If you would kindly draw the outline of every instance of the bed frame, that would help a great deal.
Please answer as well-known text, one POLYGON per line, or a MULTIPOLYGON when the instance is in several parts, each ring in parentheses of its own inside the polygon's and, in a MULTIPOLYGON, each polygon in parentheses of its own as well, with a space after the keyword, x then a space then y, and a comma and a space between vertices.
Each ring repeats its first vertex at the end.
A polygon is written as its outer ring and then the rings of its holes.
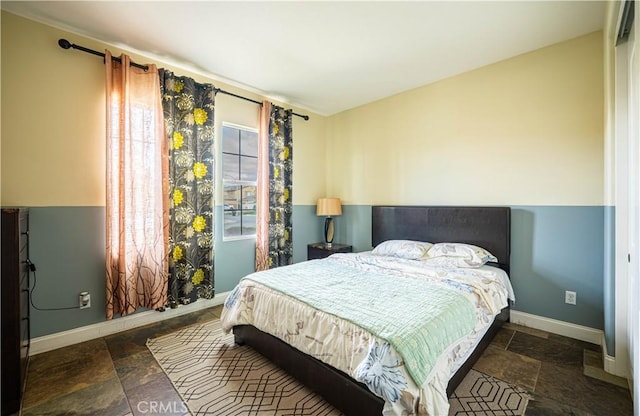
MULTIPOLYGON (((510 207, 439 207, 417 206, 372 206, 372 245, 375 246, 383 241, 394 239, 405 239, 434 242, 459 242, 477 245, 485 248, 497 257, 498 263, 492 264, 509 272, 510 258, 510 207)), ((265 333, 250 325, 240 325, 233 328, 236 343, 249 345, 311 389, 317 392, 346 415, 380 415, 385 402, 373 393, 363 384, 353 379, 346 374, 294 348, 272 335, 265 333)), ((474 351, 449 381, 446 394, 450 396, 489 344, 504 322, 509 320, 509 307, 505 307, 497 317, 474 351)))

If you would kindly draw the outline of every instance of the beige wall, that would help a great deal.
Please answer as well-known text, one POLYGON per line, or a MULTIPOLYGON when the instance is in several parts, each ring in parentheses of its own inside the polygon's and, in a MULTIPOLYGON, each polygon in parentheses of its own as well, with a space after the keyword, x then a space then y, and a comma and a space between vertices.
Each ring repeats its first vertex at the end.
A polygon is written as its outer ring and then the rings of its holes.
MULTIPOLYGON (((37 206, 103 206, 105 198, 105 146, 104 67, 101 59, 78 51, 64 50, 56 45, 59 38, 67 38, 70 42, 101 51, 108 47, 115 56, 123 51, 99 42, 50 27, 3 11, 2 16, 2 81, 1 205, 37 206)), ((308 122, 294 116, 294 204, 315 204, 316 198, 325 194, 325 176, 321 175, 325 152, 325 118, 299 109, 293 109, 299 113, 309 114, 311 118, 308 122)), ((216 100, 216 127, 219 132, 222 121, 226 121, 256 127, 259 108, 254 104, 219 94, 216 100)), ((177 74, 189 76, 202 83, 212 83, 221 88, 258 100, 263 98, 206 77, 131 53, 134 62, 153 63, 171 70, 177 74)))
POLYGON ((495 204, 518 205, 601 205, 603 201, 603 44, 601 31, 503 61, 332 116, 327 121, 328 159, 330 167, 327 179, 328 193, 341 198, 348 204, 495 204))
MULTIPOLYGON (((328 118, 312 114, 309 122, 294 116, 294 204, 314 204, 318 197, 326 195, 341 197, 346 204, 498 204, 521 205, 599 205, 603 203, 603 61, 602 32, 596 32, 350 110, 328 118)), ((101 60, 84 53, 60 49, 56 41, 62 37, 99 51, 109 46, 10 14, 2 11, 2 172, 1 204, 35 206, 104 206, 104 68, 101 60)), ((224 121, 251 126, 257 126, 257 106, 225 95, 218 95, 216 105, 217 128, 224 121)), ((173 71, 257 99, 261 97, 184 70, 155 62, 173 71)), ((137 62, 154 62, 148 58, 132 55, 137 62)), ((109 47, 114 54, 121 53, 117 48, 109 47)))

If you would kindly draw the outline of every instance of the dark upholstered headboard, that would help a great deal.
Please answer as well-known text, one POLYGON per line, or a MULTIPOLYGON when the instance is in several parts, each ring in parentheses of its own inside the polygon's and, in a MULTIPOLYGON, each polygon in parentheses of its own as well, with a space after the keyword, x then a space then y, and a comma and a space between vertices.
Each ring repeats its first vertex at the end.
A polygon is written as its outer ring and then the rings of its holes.
POLYGON ((432 242, 457 242, 471 244, 485 248, 497 257, 499 266, 509 272, 510 258, 510 207, 469 207, 459 206, 455 207, 427 206, 372 206, 372 243, 374 247, 381 242, 394 239, 403 239, 432 242))

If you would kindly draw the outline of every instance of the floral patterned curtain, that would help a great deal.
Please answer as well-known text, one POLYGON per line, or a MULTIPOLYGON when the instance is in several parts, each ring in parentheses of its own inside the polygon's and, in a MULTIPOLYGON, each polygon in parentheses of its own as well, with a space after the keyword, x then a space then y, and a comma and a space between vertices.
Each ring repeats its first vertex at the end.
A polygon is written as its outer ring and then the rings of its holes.
POLYGON ((168 198, 166 148, 160 92, 158 88, 158 71, 155 65, 149 65, 147 70, 131 67, 129 56, 121 55, 120 62, 113 61, 108 49, 105 53, 107 114, 106 149, 106 317, 111 320, 116 314, 125 315, 133 312, 140 307, 154 309, 165 306, 167 298, 167 284, 168 198))
POLYGON ((177 77, 171 72, 160 69, 160 79, 165 125, 169 148, 169 197, 170 204, 169 251, 169 305, 174 307, 178 304, 186 304, 201 298, 212 298, 214 293, 214 107, 216 90, 214 86, 209 84, 200 84, 187 77, 177 77))
POLYGON ((264 102, 261 111, 261 129, 259 151, 258 186, 259 190, 258 197, 259 212, 263 213, 257 220, 256 269, 261 270, 291 264, 293 259, 292 224, 292 176, 293 166, 292 159, 293 155, 292 144, 292 111, 264 102), (265 130, 269 133, 264 134, 265 130))

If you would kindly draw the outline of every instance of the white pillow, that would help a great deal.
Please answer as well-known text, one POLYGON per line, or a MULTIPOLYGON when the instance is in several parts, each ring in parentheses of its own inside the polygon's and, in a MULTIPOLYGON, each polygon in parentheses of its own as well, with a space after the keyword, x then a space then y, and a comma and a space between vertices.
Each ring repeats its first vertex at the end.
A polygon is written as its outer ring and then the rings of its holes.
POLYGON ((410 240, 388 240, 378 244, 373 250, 371 254, 383 256, 388 256, 406 259, 421 259, 425 257, 432 246, 432 244, 427 242, 414 241, 410 240))
POLYGON ((440 265, 445 265, 457 267, 479 267, 490 261, 497 262, 497 258, 485 249, 474 245, 459 243, 437 243, 430 248, 427 254, 428 259, 437 258, 441 258, 446 259, 433 261, 434 264, 440 262, 440 265))

